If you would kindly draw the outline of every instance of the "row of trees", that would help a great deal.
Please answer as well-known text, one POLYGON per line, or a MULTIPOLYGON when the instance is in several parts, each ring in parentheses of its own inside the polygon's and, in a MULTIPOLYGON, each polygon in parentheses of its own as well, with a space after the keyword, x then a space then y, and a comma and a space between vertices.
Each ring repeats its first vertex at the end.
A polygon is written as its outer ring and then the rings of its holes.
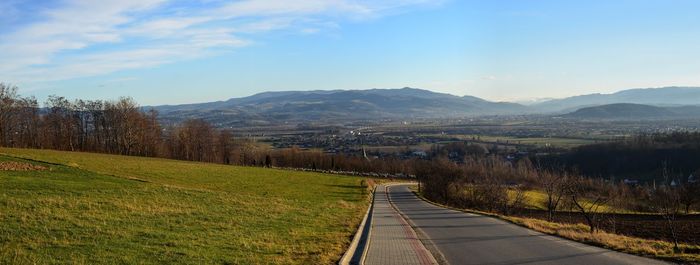
POLYGON ((34 97, 22 97, 17 92, 17 87, 0 83, 0 146, 8 147, 97 152, 114 154, 173 158, 186 160, 229 163, 233 163, 233 134, 229 131, 216 129, 206 122, 195 120, 191 120, 176 126, 163 127, 158 121, 158 113, 152 110, 144 112, 132 98, 121 98, 115 101, 91 100, 78 100, 70 101, 64 97, 50 96, 42 107, 34 97))
POLYGON ((157 120, 156 112, 143 113, 131 98, 123 98, 114 102, 97 100, 93 101, 77 100, 72 102, 62 97, 50 96, 42 109, 34 97, 22 97, 17 94, 17 88, 0 83, 0 145, 8 147, 37 148, 77 151, 90 151, 129 155, 156 156, 159 148, 161 128, 157 120))

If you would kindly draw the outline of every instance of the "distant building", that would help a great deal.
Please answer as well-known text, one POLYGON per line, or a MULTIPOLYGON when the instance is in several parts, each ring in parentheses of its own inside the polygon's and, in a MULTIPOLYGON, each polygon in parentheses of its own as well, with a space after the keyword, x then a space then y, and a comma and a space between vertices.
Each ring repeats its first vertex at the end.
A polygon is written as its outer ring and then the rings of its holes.
POLYGON ((427 157, 427 153, 423 151, 414 151, 412 154, 413 156, 420 157, 422 158, 427 157))
POLYGON ((638 180, 630 179, 624 179, 623 182, 624 184, 631 185, 638 185, 639 183, 639 181, 638 180))

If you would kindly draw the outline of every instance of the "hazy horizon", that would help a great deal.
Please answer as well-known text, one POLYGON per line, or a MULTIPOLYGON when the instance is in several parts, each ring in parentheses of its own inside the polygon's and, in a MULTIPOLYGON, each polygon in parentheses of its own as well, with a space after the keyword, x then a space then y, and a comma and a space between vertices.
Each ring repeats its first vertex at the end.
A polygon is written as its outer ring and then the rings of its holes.
POLYGON ((3 1, 0 7, 6 13, 0 20, 0 55, 5 61, 0 66, 0 81, 17 85, 23 95, 33 95, 42 100, 52 93, 71 98, 108 99, 129 95, 144 105, 180 104, 215 101, 247 96, 268 91, 357 89, 413 87, 460 96, 469 95, 492 101, 520 102, 544 98, 557 98, 596 93, 613 93, 625 89, 676 86, 700 86, 700 52, 695 48, 700 44, 699 19, 694 13, 700 3, 687 0, 669 3, 658 0, 634 1, 624 0, 577 3, 554 1, 502 1, 498 2, 434 0, 332 1, 309 0, 284 2, 261 0, 231 1, 168 1, 164 0, 91 2, 65 0, 42 2, 3 1))

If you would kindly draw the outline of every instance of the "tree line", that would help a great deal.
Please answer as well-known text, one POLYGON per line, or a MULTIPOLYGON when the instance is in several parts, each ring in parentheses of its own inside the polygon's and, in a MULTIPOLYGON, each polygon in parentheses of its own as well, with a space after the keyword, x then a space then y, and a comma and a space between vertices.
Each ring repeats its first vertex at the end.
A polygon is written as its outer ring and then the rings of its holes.
POLYGON ((22 97, 17 94, 17 88, 2 84, 0 88, 0 100, 3 104, 0 108, 0 145, 10 147, 39 148, 78 151, 91 151, 130 155, 154 156, 157 140, 153 137, 161 130, 153 115, 140 112, 134 101, 128 98, 123 98, 114 102, 96 100, 92 101, 76 100, 72 102, 62 97, 50 96, 41 109, 36 99, 32 97, 22 97))

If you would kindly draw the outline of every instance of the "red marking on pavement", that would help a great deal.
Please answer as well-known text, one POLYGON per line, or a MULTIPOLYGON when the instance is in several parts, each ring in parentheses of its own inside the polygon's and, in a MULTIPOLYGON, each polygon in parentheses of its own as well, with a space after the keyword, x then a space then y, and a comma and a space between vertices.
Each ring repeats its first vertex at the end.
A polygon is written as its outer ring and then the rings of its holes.
POLYGON ((398 212, 398 211, 393 204, 390 199, 388 190, 388 186, 386 186, 385 191, 387 198, 394 211, 394 217, 396 218, 403 224, 402 227, 406 236, 406 237, 410 239, 411 245, 418 257, 421 264, 426 265, 432 265, 433 263, 430 255, 427 251, 422 245, 417 236, 408 223, 398 212))

